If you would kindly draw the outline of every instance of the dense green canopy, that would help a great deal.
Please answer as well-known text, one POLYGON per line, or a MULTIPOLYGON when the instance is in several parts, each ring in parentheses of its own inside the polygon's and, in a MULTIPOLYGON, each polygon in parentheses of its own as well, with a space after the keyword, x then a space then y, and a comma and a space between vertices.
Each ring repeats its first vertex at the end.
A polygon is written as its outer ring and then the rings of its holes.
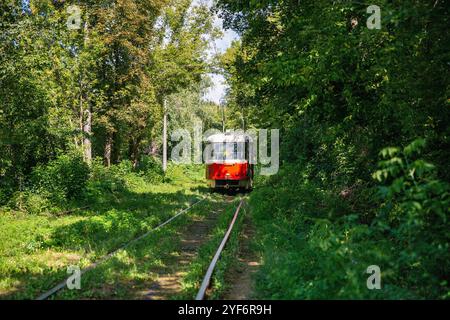
MULTIPOLYGON (((1 3, 0 32, 0 186, 9 191, 1 197, 4 202, 14 189, 21 187, 32 169, 39 164, 44 164, 61 154, 74 151, 82 154, 87 163, 94 157, 103 157, 106 164, 116 163, 125 158, 137 163, 145 150, 158 148, 160 141, 163 98, 183 91, 199 97, 213 62, 207 57, 209 44, 220 34, 213 24, 213 15, 205 4, 193 5, 191 0, 176 1, 164 0, 143 0, 61 1, 41 0, 21 1, 8 0, 1 3)), ((197 108, 205 103, 197 99, 197 108)), ((171 117, 176 121, 178 114, 171 117)), ((186 109, 196 107, 191 104, 186 109)))
POLYGON ((216 5, 226 25, 241 34, 241 41, 234 44, 221 59, 231 86, 229 106, 246 115, 249 126, 281 129, 282 143, 281 149, 282 171, 252 196, 264 235, 264 260, 269 262, 259 283, 262 298, 363 298, 448 297, 449 245, 449 227, 450 77, 450 62, 449 7, 447 1, 376 1, 381 13, 380 29, 372 28, 374 11, 368 7, 374 3, 362 1, 289 0, 245 1, 219 0, 216 5), (388 290, 377 294, 365 289, 364 272, 369 264, 381 264, 388 290))

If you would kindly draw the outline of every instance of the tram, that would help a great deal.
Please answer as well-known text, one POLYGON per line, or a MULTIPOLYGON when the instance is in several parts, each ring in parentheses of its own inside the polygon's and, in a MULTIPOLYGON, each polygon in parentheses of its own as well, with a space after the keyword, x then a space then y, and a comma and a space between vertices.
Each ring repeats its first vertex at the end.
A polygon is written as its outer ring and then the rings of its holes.
POLYGON ((207 144, 209 147, 209 156, 206 160, 206 177, 209 187, 214 190, 219 189, 240 189, 249 191, 253 188, 254 164, 250 161, 251 157, 252 140, 249 136, 242 133, 226 132, 212 135, 207 138, 207 144))

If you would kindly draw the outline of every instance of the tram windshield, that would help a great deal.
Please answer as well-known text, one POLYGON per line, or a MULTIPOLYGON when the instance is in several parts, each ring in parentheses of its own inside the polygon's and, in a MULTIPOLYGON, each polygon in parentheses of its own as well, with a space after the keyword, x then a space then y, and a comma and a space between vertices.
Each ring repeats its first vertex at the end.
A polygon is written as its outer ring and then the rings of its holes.
POLYGON ((212 160, 217 161, 243 160, 245 160, 244 143, 224 142, 218 143, 213 143, 213 147, 212 160))

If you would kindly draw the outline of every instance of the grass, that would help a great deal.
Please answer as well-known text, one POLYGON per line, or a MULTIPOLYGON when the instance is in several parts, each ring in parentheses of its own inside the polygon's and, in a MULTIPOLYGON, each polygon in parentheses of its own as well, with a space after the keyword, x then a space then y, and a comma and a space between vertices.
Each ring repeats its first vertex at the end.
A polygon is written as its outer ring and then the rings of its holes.
MULTIPOLYGON (((199 289, 204 276, 228 228, 236 209, 240 199, 236 199, 227 205, 225 210, 220 216, 217 224, 211 234, 211 238, 201 247, 197 256, 190 266, 189 270, 182 280, 183 293, 173 298, 178 299, 194 299, 199 289)), ((211 281, 207 299, 220 299, 223 294, 228 287, 225 278, 226 272, 237 263, 236 258, 237 252, 239 248, 239 235, 241 231, 242 223, 247 210, 246 206, 243 205, 228 241, 215 268, 211 281)))
MULTIPOLYGON (((202 167, 172 166, 163 183, 152 183, 140 176, 126 173, 119 174, 125 185, 121 187, 111 183, 103 185, 102 179, 93 181, 88 188, 89 195, 85 200, 67 204, 69 214, 55 215, 55 207, 38 214, 2 208, 0 214, 0 299, 33 299, 67 278, 67 267, 74 264, 82 269, 158 225, 202 197, 206 196, 202 167)), ((208 237, 191 264, 184 268, 185 275, 182 280, 182 293, 171 299, 194 299, 208 266, 229 225, 239 201, 226 202, 221 194, 208 194, 208 198, 169 224, 127 247, 93 269, 83 274, 81 278, 81 290, 61 290, 49 299, 143 299, 158 276, 158 271, 173 265, 180 253, 182 235, 193 222, 205 219, 212 210, 225 207, 208 237)), ((219 299, 226 289, 225 274, 236 261, 234 257, 239 247, 238 238, 242 221, 247 209, 244 204, 234 229, 213 275, 208 299, 219 299)))
MULTIPOLYGON (((166 183, 153 184, 141 179, 128 183, 127 188, 101 194, 94 202, 88 203, 90 209, 75 211, 71 214, 57 217, 46 213, 35 215, 3 209, 0 214, 0 299, 32 299, 67 277, 66 268, 70 265, 85 266, 166 220, 179 210, 184 208, 204 194, 203 168, 172 167, 166 183)), ((171 252, 175 249, 176 228, 189 222, 188 216, 182 216, 170 225, 115 256, 96 269, 83 275, 83 293, 65 290, 57 298, 74 298, 131 297, 131 293, 126 289, 130 283, 137 286, 149 276, 144 270, 162 263, 160 259, 166 252, 171 252), (119 285, 114 284, 117 278, 119 285)), ((79 203, 80 208, 87 203, 79 203)))
POLYGON ((249 203, 251 214, 256 230, 255 238, 256 250, 261 254, 262 264, 255 276, 255 299, 277 299, 298 300, 321 299, 413 299, 419 297, 411 290, 399 284, 398 275, 394 271, 396 250, 396 244, 379 233, 374 227, 360 222, 363 215, 353 211, 349 204, 341 200, 337 194, 325 188, 315 181, 303 178, 304 170, 300 167, 284 167, 278 175, 271 178, 258 179, 255 191, 251 194, 249 203), (369 290, 367 286, 368 273, 367 268, 372 265, 380 266, 381 270, 382 290, 369 290))
POLYGON ((83 275, 81 285, 83 290, 63 290, 54 298, 59 299, 102 299, 106 298, 111 299, 143 299, 148 291, 150 285, 157 277, 157 271, 164 268, 173 261, 180 248, 180 235, 187 226, 194 220, 205 216, 211 208, 221 201, 221 197, 213 196, 194 207, 186 214, 180 216, 175 220, 169 224, 123 250, 96 268, 83 275))

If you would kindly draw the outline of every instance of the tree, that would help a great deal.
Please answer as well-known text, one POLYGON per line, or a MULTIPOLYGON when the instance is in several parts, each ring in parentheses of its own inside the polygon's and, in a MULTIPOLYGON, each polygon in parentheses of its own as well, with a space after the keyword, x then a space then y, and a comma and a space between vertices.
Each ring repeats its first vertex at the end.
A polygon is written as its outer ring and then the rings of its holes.
MULTIPOLYGON (((442 256, 448 251, 444 209, 447 205, 448 182, 449 134, 450 111, 448 107, 450 86, 448 56, 449 34, 445 32, 449 22, 449 6, 442 0, 428 2, 413 0, 400 3, 389 1, 378 1, 382 16, 381 29, 368 28, 365 21, 370 17, 365 4, 358 1, 243 1, 219 0, 216 5, 227 26, 241 34, 241 42, 232 47, 222 58, 223 66, 232 86, 228 99, 236 110, 243 108, 251 125, 262 128, 281 128, 281 156, 287 172, 270 180, 266 209, 272 208, 275 195, 283 200, 281 213, 276 210, 270 223, 285 219, 289 225, 286 230, 293 240, 299 232, 296 224, 305 225, 300 234, 308 234, 301 242, 301 253, 295 262, 297 266, 315 242, 324 242, 347 234, 348 227, 369 231, 359 239, 343 240, 344 245, 360 246, 374 239, 377 243, 367 248, 368 253, 378 254, 382 252, 390 257, 388 273, 396 275, 391 284, 406 289, 420 297, 448 297, 448 283, 442 256), (400 193, 382 202, 375 194, 376 181, 370 176, 377 166, 379 151, 387 146, 405 146, 418 137, 424 137, 428 143, 420 159, 400 161, 398 156, 382 163, 389 172, 387 185, 381 190, 400 193), (309 195, 316 206, 324 204, 326 214, 320 217, 320 207, 308 215, 305 196, 309 195), (430 163, 437 164, 435 173, 424 179, 429 185, 416 176, 430 163), (348 207, 341 217, 334 217, 339 210, 333 196, 348 207), (324 225, 333 229, 329 237, 313 233, 324 225), (389 250, 383 249, 382 241, 389 243, 389 250), (324 200, 320 200, 323 193, 330 195, 324 200), (400 173, 394 163, 401 163, 400 173)), ((298 285, 293 291, 302 297, 321 296, 327 290, 343 292, 332 277, 325 279, 326 284, 321 286, 316 272, 310 264, 301 282, 318 285, 314 290, 298 285)), ((334 252, 329 250, 318 265, 324 270, 330 265, 339 264, 339 244, 334 252)), ((295 254, 291 251, 279 260, 290 260, 295 254)), ((285 270, 271 270, 271 274, 290 274, 285 270)), ((346 293, 361 294, 351 289, 346 293)), ((320 257, 315 250, 312 258, 320 257)))
POLYGON ((159 139, 163 97, 186 90, 201 90, 199 84, 210 68, 210 62, 205 58, 209 39, 218 34, 212 24, 212 14, 205 4, 194 5, 189 1, 147 0, 57 1, 47 0, 11 1, 1 2, 0 69, 0 166, 1 186, 12 191, 25 183, 32 169, 39 164, 44 164, 62 154, 75 150, 82 153, 86 162, 97 156, 103 156, 107 165, 129 158, 136 165, 144 151, 159 139), (67 27, 73 25, 74 20, 79 28, 67 27), (79 10, 80 17, 73 16, 79 10))

